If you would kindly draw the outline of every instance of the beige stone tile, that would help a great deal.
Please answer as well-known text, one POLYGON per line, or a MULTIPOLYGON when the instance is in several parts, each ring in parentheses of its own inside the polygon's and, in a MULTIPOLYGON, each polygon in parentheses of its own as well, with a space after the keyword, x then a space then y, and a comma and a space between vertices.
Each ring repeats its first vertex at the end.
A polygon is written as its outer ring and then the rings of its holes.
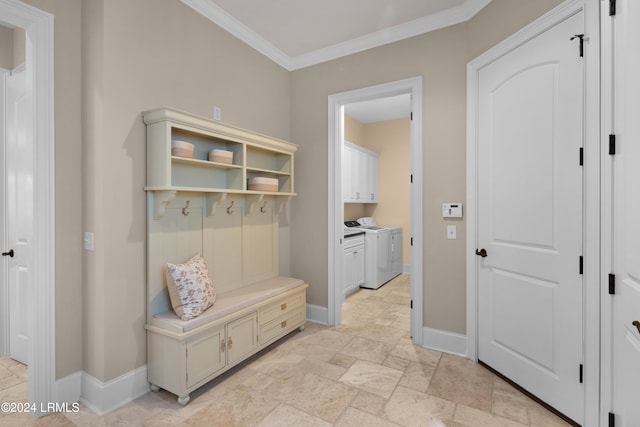
POLYGON ((390 396, 403 374, 403 372, 395 369, 389 368, 379 364, 359 360, 353 364, 339 380, 341 382, 376 395, 386 398, 390 396))
MULTIPOLYGON (((10 377, 14 379, 12 380, 7 379, 7 385, 11 381, 13 381, 12 385, 5 387, 0 387, 0 402, 28 402, 28 387, 27 383, 15 377, 10 377)), ((5 381, 0 381, 0 385, 5 381)))
POLYGON ((529 409, 530 421, 531 427, 563 427, 570 426, 570 424, 564 420, 533 401, 529 409))
POLYGON ((396 424, 388 421, 366 412, 353 408, 347 408, 344 414, 343 414, 335 425, 339 427, 388 427, 399 426, 396 424))
POLYGON ((408 360, 421 363, 435 367, 438 363, 442 354, 440 352, 419 347, 413 344, 411 340, 406 338, 402 338, 397 343, 394 349, 392 350, 391 355, 408 360))
POLYGON ((529 409, 534 402, 526 396, 498 377, 494 375, 494 383, 492 401, 492 412, 497 415, 506 418, 528 425, 530 423, 529 414, 529 409))
POLYGON ((375 363, 382 363, 388 356, 393 348, 391 344, 373 340, 366 338, 357 336, 352 339, 341 351, 358 359, 369 361, 375 363))
MULTIPOLYGON (((22 384, 26 384, 25 380, 22 379, 13 375, 8 376, 0 379, 0 397, 6 394, 5 391, 10 392, 9 388, 10 389, 14 388, 22 384)), ((5 401, 7 400, 2 400, 5 401)))
POLYGON ((398 386, 383 409, 381 416, 385 419, 403 426, 412 427, 439 427, 450 425, 453 418, 455 407, 455 403, 419 392, 402 386, 398 386))
POLYGON ((332 424, 314 416, 285 404, 281 404, 269 414, 260 422, 257 425, 257 427, 271 427, 294 426, 317 427, 330 427, 332 424))
POLYGON ((505 418, 473 408, 463 405, 457 405, 454 417, 454 421, 466 426, 475 427, 522 427, 528 425, 505 418))
POLYGON ((353 337, 335 330, 325 330, 317 333, 306 338, 304 341, 305 344, 310 344, 322 346, 337 351, 341 350, 343 347, 349 343, 353 337))
POLYGON ((426 392, 427 388, 435 370, 435 366, 433 366, 416 362, 410 362, 410 363, 405 370, 404 374, 401 379, 399 385, 422 392, 426 392))
POLYGON ((28 370, 27 366, 19 363, 16 364, 8 367, 8 370, 15 376, 25 381, 27 381, 28 375, 28 370))
POLYGON ((261 356, 250 364, 250 369, 272 377, 278 378, 283 376, 287 372, 294 366, 306 358, 302 355, 283 350, 276 348, 261 356))
POLYGON ((255 425, 274 409, 280 403, 271 398, 265 393, 253 393, 249 391, 240 389, 233 389, 222 399, 218 399, 213 401, 203 409, 187 419, 183 424, 185 426, 192 426, 196 427, 221 425, 219 426, 240 426, 255 425))
POLYGON ((491 412, 492 402, 493 374, 478 364, 460 357, 444 354, 441 358, 439 363, 429 385, 427 392, 431 395, 443 398, 457 403, 475 408, 487 412, 491 412))
POLYGON ((384 360, 383 365, 391 368, 400 370, 404 371, 406 368, 411 362, 410 360, 403 358, 395 356, 391 354, 384 360))
POLYGON ((367 412, 373 414, 377 415, 385 404, 387 399, 374 394, 363 391, 359 391, 358 394, 352 402, 350 406, 367 412))
POLYGON ((353 325, 341 325, 339 330, 345 333, 391 344, 395 345, 402 337, 405 333, 405 331, 390 327, 363 322, 353 322, 353 325))
POLYGON ((341 352, 337 352, 339 353, 334 354, 332 358, 329 361, 329 363, 346 368, 348 368, 358 359, 350 355, 341 352))
POLYGON ((342 367, 326 362, 309 358, 306 358, 291 368, 304 373, 311 373, 330 380, 336 381, 346 372, 347 368, 342 367))
POLYGON ((357 390, 344 384, 326 379, 314 374, 294 371, 273 383, 266 391, 268 395, 278 399, 282 402, 302 410, 312 415, 319 417, 328 422, 335 422, 339 416, 357 395, 357 390))

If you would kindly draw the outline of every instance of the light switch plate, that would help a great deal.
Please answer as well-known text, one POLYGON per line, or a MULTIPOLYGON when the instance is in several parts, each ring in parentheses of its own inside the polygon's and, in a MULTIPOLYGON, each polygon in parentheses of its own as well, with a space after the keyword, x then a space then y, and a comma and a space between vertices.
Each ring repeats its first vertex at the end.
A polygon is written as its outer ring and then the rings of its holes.
POLYGON ((456 239, 457 237, 457 229, 456 225, 448 225, 447 228, 447 238, 450 239, 456 239))

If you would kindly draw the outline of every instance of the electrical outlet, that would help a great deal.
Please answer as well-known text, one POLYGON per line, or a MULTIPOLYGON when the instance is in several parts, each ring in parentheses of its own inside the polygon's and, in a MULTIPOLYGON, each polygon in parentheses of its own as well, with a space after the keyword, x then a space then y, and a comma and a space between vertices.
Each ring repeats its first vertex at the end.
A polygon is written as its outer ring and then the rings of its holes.
POLYGON ((221 108, 217 106, 214 106, 213 114, 214 118, 214 120, 220 121, 221 119, 221 108))

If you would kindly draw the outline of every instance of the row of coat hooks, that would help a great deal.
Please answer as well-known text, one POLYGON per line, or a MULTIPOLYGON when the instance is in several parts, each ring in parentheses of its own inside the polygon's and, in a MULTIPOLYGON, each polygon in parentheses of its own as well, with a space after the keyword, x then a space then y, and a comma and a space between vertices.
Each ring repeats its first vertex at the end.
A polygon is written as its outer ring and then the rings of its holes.
MULTIPOLYGON (((182 214, 187 217, 190 213, 188 209, 189 209, 190 204, 190 200, 187 200, 184 207, 182 209, 182 214)), ((231 215, 235 211, 233 210, 234 204, 234 200, 231 200, 229 205, 226 209, 227 214, 231 215)), ((262 206, 260 207, 260 211, 261 213, 265 213, 267 212, 267 208, 268 201, 264 200, 262 206)))

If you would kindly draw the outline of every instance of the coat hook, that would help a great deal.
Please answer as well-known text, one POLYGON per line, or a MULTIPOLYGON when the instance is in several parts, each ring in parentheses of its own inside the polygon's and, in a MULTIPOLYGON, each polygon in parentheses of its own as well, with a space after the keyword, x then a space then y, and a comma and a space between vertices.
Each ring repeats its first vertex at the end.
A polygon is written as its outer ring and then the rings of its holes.
POLYGON ((261 213, 265 213, 266 211, 266 207, 268 202, 265 200, 263 204, 260 209, 261 213))
POLYGON ((190 204, 190 200, 187 200, 185 206, 182 210, 182 214, 185 216, 188 216, 190 212, 187 211, 187 208, 188 210, 190 204))
POLYGON ((230 205, 226 208, 227 214, 231 215, 232 213, 233 215, 233 209, 232 209, 234 205, 234 201, 232 199, 230 205))

